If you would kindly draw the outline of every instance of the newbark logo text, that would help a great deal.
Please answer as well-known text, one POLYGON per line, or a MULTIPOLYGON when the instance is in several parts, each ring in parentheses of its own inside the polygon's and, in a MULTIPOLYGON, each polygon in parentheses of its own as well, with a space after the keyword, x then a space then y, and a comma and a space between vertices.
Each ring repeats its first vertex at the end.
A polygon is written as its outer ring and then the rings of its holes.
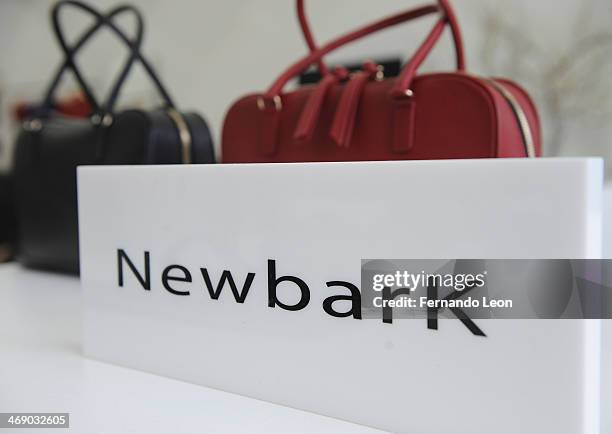
MULTIPOLYGON (((137 261, 131 257, 122 249, 117 249, 117 284, 123 288, 128 278, 135 282, 145 291, 151 291, 153 278, 159 279, 162 287, 169 293, 175 296, 188 297, 195 291, 204 291, 213 302, 219 300, 223 293, 229 291, 236 303, 241 304, 246 302, 254 282, 258 279, 265 279, 267 290, 267 308, 278 308, 288 311, 299 311, 311 307, 311 286, 301 277, 282 273, 278 262, 273 259, 267 259, 267 273, 263 278, 252 272, 237 276, 230 269, 218 270, 210 270, 206 267, 200 267, 196 270, 177 264, 170 264, 159 270, 151 270, 151 252, 145 250, 137 261), (283 285, 283 291, 293 290, 298 297, 296 302, 292 304, 282 302, 277 295, 280 283, 289 283, 293 285, 283 285), (189 283, 188 289, 183 285, 178 289, 177 283, 189 283)), ((361 293, 359 288, 351 282, 340 280, 326 281, 321 289, 327 291, 331 294, 324 299, 321 307, 326 314, 336 318, 351 318, 355 320, 363 320, 361 293), (349 302, 350 310, 339 311, 335 307, 339 301, 349 302)), ((475 336, 487 336, 462 309, 458 308, 449 309, 466 327, 475 336)), ((439 326, 438 319, 439 308, 433 307, 427 309, 426 327, 431 330, 437 330, 439 326)), ((410 290, 385 288, 382 292, 384 300, 390 301, 410 290)), ((381 319, 384 324, 393 324, 393 309, 388 302, 383 306, 381 319)), ((442 299, 438 299, 437 288, 433 284, 428 287, 427 297, 437 306, 442 299)), ((463 291, 452 294, 447 299, 455 299, 470 292, 470 287, 463 291)))

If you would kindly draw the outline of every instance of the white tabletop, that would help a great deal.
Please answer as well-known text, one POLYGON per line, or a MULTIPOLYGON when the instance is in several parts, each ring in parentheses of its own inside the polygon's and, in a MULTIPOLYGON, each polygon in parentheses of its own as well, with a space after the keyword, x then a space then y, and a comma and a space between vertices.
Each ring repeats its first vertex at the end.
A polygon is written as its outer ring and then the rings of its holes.
MULTIPOLYGON (((80 288, 78 279, 57 274, 26 270, 15 264, 0 265, 0 412, 70 412, 71 433, 160 433, 330 433, 334 432, 375 433, 379 431, 308 413, 162 377, 86 359, 81 355, 80 288)), ((29 434, 43 431, 28 429, 29 434)))

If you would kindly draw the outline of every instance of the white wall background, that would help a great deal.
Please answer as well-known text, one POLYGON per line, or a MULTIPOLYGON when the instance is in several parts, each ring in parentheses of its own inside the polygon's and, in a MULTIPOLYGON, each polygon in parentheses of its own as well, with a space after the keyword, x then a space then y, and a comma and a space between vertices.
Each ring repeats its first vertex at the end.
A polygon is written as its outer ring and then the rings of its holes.
MULTIPOLYGON (((538 101, 546 129, 545 138, 550 153, 569 155, 611 155, 612 84, 607 76, 612 50, 612 5, 608 0, 512 0, 454 0, 465 35, 469 66, 472 72, 484 75, 504 75, 516 79, 526 86, 538 101), (605 41, 600 49, 576 48, 577 40, 596 34, 605 41), (579 62, 571 53, 592 53, 579 62), (571 67, 564 69, 559 65, 566 56, 571 67)), ((305 54, 305 47, 298 29, 292 0, 131 0, 144 11, 146 22, 144 51, 157 67, 169 89, 181 107, 199 110, 209 120, 218 144, 224 113, 233 101, 245 93, 264 90, 290 63, 305 54)), ((0 138, 5 144, 0 163, 6 167, 10 158, 11 129, 5 111, 18 98, 39 99, 59 60, 59 51, 52 36, 48 16, 51 0, 0 0, 0 103, 3 109, 0 138)), ((379 0, 312 0, 307 4, 317 39, 322 41, 379 17, 417 5, 415 1, 379 0)), ((380 55, 410 55, 433 22, 430 18, 421 22, 400 27, 370 38, 332 56, 331 61, 353 61, 380 55)), ((105 31, 78 59, 96 87, 104 90, 124 59, 126 53, 109 33, 105 31)), ((139 68, 129 80, 123 101, 150 101, 152 92, 139 68)), ((424 69, 448 69, 454 64, 447 36, 424 69)), ((88 23, 88 19, 75 13, 65 13, 67 32, 74 35, 88 23)), ((104 9, 118 2, 112 0, 99 0, 94 3, 104 9)), ((123 20, 124 27, 132 22, 123 20)))

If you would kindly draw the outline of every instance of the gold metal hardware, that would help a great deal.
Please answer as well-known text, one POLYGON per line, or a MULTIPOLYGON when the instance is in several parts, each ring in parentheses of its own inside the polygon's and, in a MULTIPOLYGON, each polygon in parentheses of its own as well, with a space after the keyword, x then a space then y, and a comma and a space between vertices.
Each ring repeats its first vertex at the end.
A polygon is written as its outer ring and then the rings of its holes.
POLYGON ((90 118, 91 122, 95 125, 100 125, 106 127, 108 127, 112 125, 114 119, 113 118, 112 114, 108 113, 101 115, 97 113, 95 113, 90 118))
POLYGON ((385 77, 384 72, 384 66, 382 65, 378 65, 377 67, 377 71, 375 76, 375 80, 381 82, 379 81, 383 81, 385 77))
POLYGON ((179 137, 181 142, 182 154, 182 160, 183 164, 191 164, 192 162, 191 152, 192 144, 192 137, 187 124, 184 118, 175 108, 170 108, 166 110, 168 115, 175 124, 179 133, 179 137))
MULTIPOLYGON (((276 94, 273 98, 274 105, 277 112, 282 110, 282 100, 280 96, 276 94)), ((259 110, 264 111, 266 108, 266 103, 263 97, 259 97, 257 100, 257 106, 259 110)))
POLYGON ((24 122, 23 126, 24 130, 32 132, 36 132, 41 130, 43 125, 41 120, 36 118, 28 121, 24 122))
POLYGON ((486 80, 504 97, 511 107, 518 121, 521 132, 521 134, 526 152, 528 158, 535 158, 536 154, 532 130, 526 115, 520 104, 513 94, 502 84, 492 79, 486 80))

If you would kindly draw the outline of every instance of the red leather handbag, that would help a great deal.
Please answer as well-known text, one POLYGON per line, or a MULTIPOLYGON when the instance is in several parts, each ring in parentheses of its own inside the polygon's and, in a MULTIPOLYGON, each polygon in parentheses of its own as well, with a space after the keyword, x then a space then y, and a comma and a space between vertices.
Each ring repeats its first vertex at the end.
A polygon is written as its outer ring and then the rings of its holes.
POLYGON ((303 0, 298 0, 298 11, 302 28, 311 52, 286 70, 264 94, 252 94, 239 99, 227 112, 222 135, 222 159, 223 163, 404 160, 532 157, 541 156, 540 125, 535 107, 526 91, 510 80, 482 78, 466 73, 461 33, 455 16, 447 0, 439 0, 436 5, 425 6, 386 18, 340 37, 319 48, 315 44, 304 14, 303 0), (323 63, 324 56, 338 48, 383 29, 430 14, 440 15, 433 29, 396 78, 385 79, 379 66, 367 61, 361 71, 350 75, 342 69, 329 70, 323 63), (439 40, 446 26, 450 27, 454 42, 457 60, 457 72, 417 75, 417 71, 439 40), (316 63, 324 76, 318 84, 283 93, 286 83, 316 63))

